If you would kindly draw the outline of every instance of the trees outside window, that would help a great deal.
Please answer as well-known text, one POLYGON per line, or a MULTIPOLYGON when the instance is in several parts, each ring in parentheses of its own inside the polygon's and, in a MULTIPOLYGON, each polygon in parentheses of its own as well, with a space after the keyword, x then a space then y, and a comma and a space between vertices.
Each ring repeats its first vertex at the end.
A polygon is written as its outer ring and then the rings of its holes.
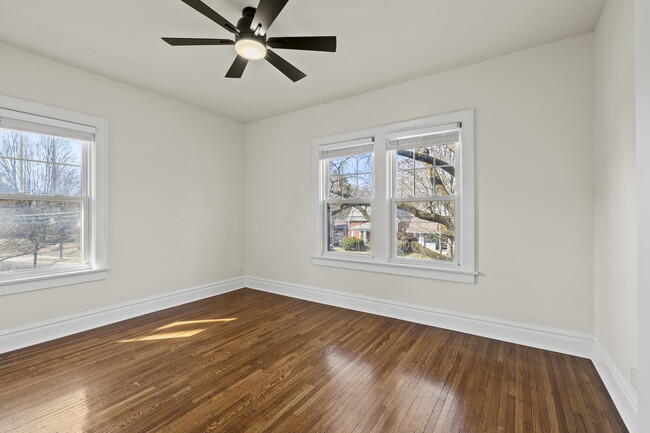
POLYGON ((84 260, 82 248, 83 208, 87 201, 83 194, 83 157, 87 143, 78 140, 1 128, 0 133, 0 272, 72 264, 81 264, 84 260))

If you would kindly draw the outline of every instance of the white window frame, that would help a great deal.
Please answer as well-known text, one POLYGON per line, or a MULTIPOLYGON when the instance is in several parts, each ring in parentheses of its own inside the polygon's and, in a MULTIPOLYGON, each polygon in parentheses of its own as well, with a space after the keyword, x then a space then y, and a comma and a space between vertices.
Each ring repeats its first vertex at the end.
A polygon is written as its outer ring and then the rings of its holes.
MULTIPOLYGON (((83 151, 82 186, 83 192, 87 198, 87 203, 84 207, 84 232, 82 233, 85 264, 57 269, 41 268, 31 270, 4 272, 0 273, 0 295, 4 295, 104 279, 108 278, 107 211, 107 159, 108 121, 105 119, 38 103, 0 95, 0 110, 4 116, 23 121, 82 131, 94 131, 94 141, 83 151)), ((2 197, 10 196, 15 199, 56 201, 62 198, 55 196, 43 195, 9 194, 2 197)))
MULTIPOLYGON (((371 240, 374 236, 374 228, 372 224, 375 200, 374 137, 363 137, 353 139, 336 142, 323 143, 316 147, 319 167, 322 178, 321 181, 323 185, 329 185, 329 167, 328 160, 324 160, 320 158, 320 152, 332 149, 338 149, 353 148, 359 146, 367 146, 371 148, 372 173, 372 193, 370 198, 340 199, 331 199, 328 197, 329 193, 326 188, 322 188, 319 193, 323 194, 319 197, 319 212, 321 216, 321 221, 325 224, 328 219, 327 204, 364 204, 369 203, 371 210, 371 240)), ((328 232, 322 229, 320 243, 324 246, 323 255, 335 259, 339 257, 364 261, 371 260, 374 256, 374 242, 371 242, 370 254, 361 255, 361 254, 328 251, 327 246, 328 232)))
POLYGON ((313 162, 314 214, 314 254, 311 262, 317 265, 468 283, 474 283, 477 275, 475 268, 474 173, 474 109, 467 109, 461 111, 402 122, 346 133, 312 139, 313 162), (394 234, 396 229, 394 202, 404 200, 394 197, 395 151, 387 149, 388 140, 427 130, 434 131, 442 125, 461 124, 461 143, 456 155, 456 213, 455 218, 456 256, 452 263, 414 259, 399 258, 394 254, 395 248, 394 234), (319 150, 330 144, 361 139, 374 136, 372 222, 372 254, 365 257, 349 254, 328 252, 326 247, 325 218, 323 207, 327 184, 325 161, 320 161, 319 150))

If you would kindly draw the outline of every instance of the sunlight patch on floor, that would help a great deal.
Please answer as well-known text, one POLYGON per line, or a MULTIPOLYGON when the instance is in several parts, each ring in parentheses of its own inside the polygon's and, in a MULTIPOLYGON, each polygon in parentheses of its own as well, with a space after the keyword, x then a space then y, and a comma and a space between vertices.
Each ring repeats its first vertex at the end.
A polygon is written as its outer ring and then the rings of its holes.
POLYGON ((206 319, 202 320, 182 321, 177 321, 167 325, 157 328, 157 330, 161 330, 168 329, 174 327, 186 325, 201 324, 209 323, 226 322, 230 322, 236 320, 236 318, 225 318, 221 319, 206 319))
POLYGON ((123 340, 119 340, 120 343, 131 342, 147 341, 164 340, 169 339, 184 338, 193 336, 206 330, 206 328, 202 329, 198 329, 168 333, 158 334, 146 336, 130 339, 123 340))

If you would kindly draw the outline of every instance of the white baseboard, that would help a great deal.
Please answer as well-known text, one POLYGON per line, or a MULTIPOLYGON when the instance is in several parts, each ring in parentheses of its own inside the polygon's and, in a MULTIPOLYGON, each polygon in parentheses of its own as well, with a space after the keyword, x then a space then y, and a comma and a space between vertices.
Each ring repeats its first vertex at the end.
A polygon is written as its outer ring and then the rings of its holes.
POLYGON ((84 331, 135 317, 228 292, 244 287, 241 278, 236 278, 194 287, 117 305, 106 308, 102 308, 13 328, 0 330, 0 353, 7 352, 84 331))
POLYGON ((499 340, 587 358, 592 358, 593 336, 586 334, 490 318, 383 299, 312 287, 253 277, 247 277, 243 280, 247 287, 273 293, 334 306, 380 315, 499 340))
POLYGON ((637 398, 637 393, 623 375, 612 359, 601 344, 597 337, 595 337, 593 347, 592 361, 620 414, 630 433, 635 433, 638 431, 637 424, 638 411, 637 398))

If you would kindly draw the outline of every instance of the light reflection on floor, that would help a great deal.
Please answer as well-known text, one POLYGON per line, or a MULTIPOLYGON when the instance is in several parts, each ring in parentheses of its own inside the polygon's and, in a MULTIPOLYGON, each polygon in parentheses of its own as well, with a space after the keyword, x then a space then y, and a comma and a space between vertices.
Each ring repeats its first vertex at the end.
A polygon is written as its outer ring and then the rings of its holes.
POLYGON ((19 412, 11 415, 11 419, 4 419, 0 415, 0 423, 3 428, 6 422, 12 430, 30 432, 82 432, 89 413, 87 398, 85 388, 80 388, 71 392, 52 398, 43 399, 42 396, 39 401, 19 412), (53 424, 52 420, 58 418, 65 419, 65 423, 69 428, 62 430, 55 430, 50 426, 53 424), (47 413, 47 417, 42 416, 47 413), (44 417, 47 421, 43 421, 44 417))
POLYGON ((147 341, 164 340, 169 339, 184 338, 193 336, 206 330, 206 328, 198 329, 168 333, 150 335, 131 339, 119 340, 120 343, 130 342, 147 341))
MULTIPOLYGON (((444 378, 437 378, 423 373, 421 369, 410 369, 405 365, 396 370, 390 369, 390 376, 382 376, 378 373, 383 369, 371 360, 366 359, 355 354, 349 355, 340 347, 325 352, 325 360, 334 382, 341 384, 351 392, 347 397, 357 405, 367 415, 373 412, 369 407, 381 404, 387 408, 378 421, 377 425, 391 425, 395 428, 410 428, 409 423, 415 413, 431 413, 438 401, 435 397, 442 394, 445 384, 450 388, 447 392, 443 407, 436 411, 437 415, 434 419, 430 419, 428 428, 433 428, 435 433, 446 432, 445 428, 448 420, 456 417, 458 412, 467 410, 457 396, 457 383, 448 384, 444 378), (402 395, 400 392, 388 392, 401 389, 407 394, 417 388, 417 394, 428 396, 424 399, 421 399, 406 412, 392 401, 396 394, 402 395), (382 395, 393 396, 383 400, 376 400, 377 396, 382 395)), ((335 404, 331 409, 335 412, 337 408, 335 404)))
MULTIPOLYGON (((190 330, 156 334, 149 335, 135 338, 121 340, 117 341, 121 343, 131 342, 150 341, 174 339, 191 337, 204 331, 208 328, 202 328, 200 329, 194 329, 190 330)), ((214 323, 227 323, 236 320, 236 318, 223 318, 219 319, 205 319, 201 320, 179 321, 173 322, 167 325, 157 328, 156 331, 168 329, 181 326, 214 323)))
POLYGON ((168 329, 174 327, 193 324, 218 323, 216 322, 230 322, 236 320, 236 318, 224 318, 220 319, 207 319, 201 320, 183 321, 179 321, 157 328, 157 330, 161 330, 168 329))

